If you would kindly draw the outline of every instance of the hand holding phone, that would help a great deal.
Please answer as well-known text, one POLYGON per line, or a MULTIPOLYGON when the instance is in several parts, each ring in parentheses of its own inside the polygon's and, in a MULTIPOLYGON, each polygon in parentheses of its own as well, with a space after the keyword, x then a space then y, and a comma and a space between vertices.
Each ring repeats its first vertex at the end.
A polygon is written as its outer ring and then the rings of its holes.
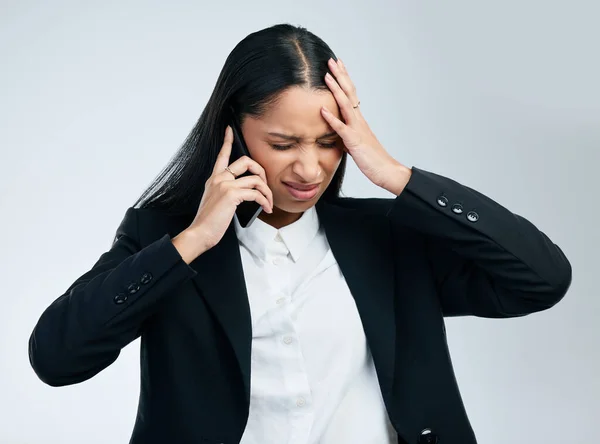
MULTIPOLYGON (((250 157, 249 151, 242 135, 241 127, 235 117, 233 110, 231 108, 231 126, 234 138, 232 144, 230 160, 231 164, 244 156, 250 157)), ((255 201, 242 201, 237 207, 235 212, 238 218, 239 223, 244 228, 252 224, 252 223, 260 213, 262 209, 261 205, 255 201)), ((239 178, 248 176, 252 174, 249 170, 237 176, 239 178)))
POLYGON ((240 156, 230 164, 230 157, 233 153, 233 144, 234 140, 233 129, 229 128, 226 132, 225 139, 214 166, 212 174, 206 183, 204 192, 196 215, 189 227, 184 230, 185 234, 191 234, 190 238, 199 240, 196 256, 213 247, 220 241, 228 228, 235 213, 242 204, 253 204, 244 208, 240 222, 246 226, 253 221, 262 209, 272 214, 273 204, 273 195, 267 184, 265 171, 257 162, 248 157, 240 156), (227 166, 236 173, 236 177, 226 170, 227 166))

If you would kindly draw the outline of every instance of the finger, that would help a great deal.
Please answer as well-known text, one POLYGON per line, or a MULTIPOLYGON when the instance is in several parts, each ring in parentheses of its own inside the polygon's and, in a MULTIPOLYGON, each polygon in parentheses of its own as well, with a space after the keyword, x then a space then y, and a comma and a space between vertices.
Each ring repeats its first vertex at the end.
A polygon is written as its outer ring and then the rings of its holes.
POLYGON ((263 167, 251 158, 247 156, 243 156, 238 159, 229 165, 230 169, 235 172, 238 177, 248 171, 251 173, 259 176, 267 183, 266 173, 263 167))
POLYGON ((337 62, 330 58, 329 65, 331 70, 334 75, 337 82, 346 95, 353 107, 358 101, 355 86, 350 77, 341 59, 338 59, 337 62))
POLYGON ((321 109, 321 113, 326 120, 332 128, 346 143, 350 135, 349 133, 350 129, 348 125, 343 122, 334 115, 324 106, 321 109))
POLYGON ((253 175, 237 179, 235 182, 235 185, 241 188, 246 188, 250 189, 255 188, 263 193, 267 198, 272 208, 273 205, 273 194, 267 183, 262 180, 259 176, 253 175))
POLYGON ((361 108, 358 105, 359 101, 357 93, 356 87, 351 79, 343 62, 341 59, 338 59, 338 65, 341 70, 344 74, 343 77, 345 80, 340 85, 345 92, 353 107, 354 113, 358 120, 364 121, 361 108))
POLYGON ((342 115, 344 119, 348 124, 352 124, 355 118, 354 110, 352 105, 349 99, 346 94, 331 74, 327 73, 325 77, 325 80, 329 88, 334 96, 339 107, 342 115))
POLYGON ((220 151, 218 155, 213 169, 213 173, 218 173, 223 171, 229 165, 229 161, 231 153, 233 140, 233 132, 228 124, 225 133, 224 142, 220 151))
POLYGON ((269 213, 272 213, 272 208, 268 200, 260 191, 253 189, 242 189, 238 191, 240 192, 239 196, 245 201, 254 201, 261 205, 264 210, 269 213))

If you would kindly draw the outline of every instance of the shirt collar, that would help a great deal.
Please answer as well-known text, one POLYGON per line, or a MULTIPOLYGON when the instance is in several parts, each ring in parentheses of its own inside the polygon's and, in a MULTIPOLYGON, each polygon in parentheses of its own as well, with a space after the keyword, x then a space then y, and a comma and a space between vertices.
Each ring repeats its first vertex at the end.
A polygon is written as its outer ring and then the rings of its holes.
POLYGON ((314 206, 305 211, 298 220, 284 227, 277 229, 257 218, 253 222, 249 227, 244 228, 240 225, 236 215, 234 215, 235 230, 239 241, 247 247, 251 252, 262 260, 266 260, 266 255, 267 247, 271 242, 275 242, 278 235, 280 236, 291 255, 295 263, 300 257, 317 234, 319 229, 319 222, 317 213, 314 206))

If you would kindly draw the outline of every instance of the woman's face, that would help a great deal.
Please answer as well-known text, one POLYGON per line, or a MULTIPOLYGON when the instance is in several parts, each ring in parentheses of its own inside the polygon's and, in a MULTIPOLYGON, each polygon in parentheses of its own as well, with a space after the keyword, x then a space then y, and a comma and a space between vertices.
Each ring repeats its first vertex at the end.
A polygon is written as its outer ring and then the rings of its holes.
POLYGON ((252 158, 265 169, 268 185, 273 194, 274 207, 272 215, 263 211, 258 218, 279 228, 297 220, 306 209, 314 206, 329 184, 340 163, 344 149, 342 140, 322 116, 320 110, 325 105, 336 117, 340 118, 339 108, 335 99, 330 91, 313 91, 300 87, 293 87, 282 93, 279 101, 260 119, 248 117, 243 121, 242 132, 252 158))

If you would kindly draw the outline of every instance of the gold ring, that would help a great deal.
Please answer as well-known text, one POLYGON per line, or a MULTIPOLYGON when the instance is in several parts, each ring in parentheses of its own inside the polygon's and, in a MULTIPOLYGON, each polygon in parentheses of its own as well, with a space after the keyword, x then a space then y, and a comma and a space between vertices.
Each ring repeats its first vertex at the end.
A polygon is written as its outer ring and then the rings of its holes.
POLYGON ((229 167, 228 165, 226 168, 225 166, 225 171, 227 171, 233 175, 235 179, 236 177, 237 179, 237 176, 229 167))
POLYGON ((355 106, 353 106, 354 109, 358 108, 360 104, 360 100, 355 106))

